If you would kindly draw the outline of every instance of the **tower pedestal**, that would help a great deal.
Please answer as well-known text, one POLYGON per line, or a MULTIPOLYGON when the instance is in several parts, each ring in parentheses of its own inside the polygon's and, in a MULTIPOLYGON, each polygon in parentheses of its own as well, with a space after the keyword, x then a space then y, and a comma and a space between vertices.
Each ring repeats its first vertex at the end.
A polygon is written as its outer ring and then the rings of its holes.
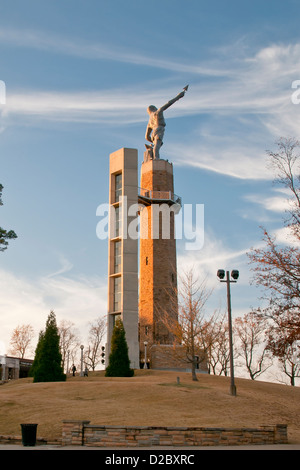
POLYGON ((143 203, 143 207, 140 213, 141 224, 140 243, 139 302, 140 348, 142 360, 144 359, 144 342, 147 341, 147 350, 150 354, 152 344, 173 344, 173 338, 171 322, 178 319, 177 287, 176 244, 175 235, 175 208, 178 209, 175 204, 173 176, 173 165, 166 160, 158 159, 151 159, 142 163, 141 176, 141 188, 139 201, 143 203))

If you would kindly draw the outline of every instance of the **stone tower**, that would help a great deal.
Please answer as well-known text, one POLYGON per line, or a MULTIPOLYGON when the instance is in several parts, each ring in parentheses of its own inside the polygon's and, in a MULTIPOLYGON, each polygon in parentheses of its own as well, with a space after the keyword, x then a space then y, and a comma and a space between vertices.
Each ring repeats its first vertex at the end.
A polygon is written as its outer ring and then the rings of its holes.
POLYGON ((137 217, 128 215, 128 208, 137 206, 138 202, 138 153, 136 149, 123 148, 110 155, 109 186, 110 224, 108 247, 108 310, 107 333, 107 347, 106 360, 108 361, 112 333, 115 323, 118 318, 122 320, 125 331, 131 368, 139 368, 138 318, 138 239, 128 236, 128 227, 137 217))
POLYGON ((175 213, 181 208, 181 199, 174 194, 173 165, 167 160, 160 158, 159 152, 162 145, 166 125, 163 113, 176 102, 183 98, 189 86, 187 86, 172 99, 158 109, 151 104, 147 109, 149 116, 145 137, 148 142, 141 170, 141 186, 139 191, 137 185, 137 151, 133 149, 121 149, 110 156, 109 204, 111 213, 108 258, 108 335, 107 346, 109 355, 111 336, 116 319, 120 317, 123 321, 129 348, 129 356, 132 368, 138 367, 138 362, 145 361, 145 345, 149 347, 147 359, 151 359, 151 366, 155 368, 174 367, 175 362, 171 360, 174 341, 172 328, 178 317, 177 280, 175 226, 175 213), (134 206, 140 215, 140 255, 139 278, 139 300, 138 296, 138 272, 137 268, 138 252, 138 243, 137 238, 128 237, 128 230, 133 225, 136 213, 129 212, 134 206))
POLYGON ((144 342, 147 342, 148 357, 153 363, 153 345, 172 344, 173 340, 171 320, 177 318, 177 273, 175 227, 175 214, 180 208, 180 199, 174 194, 173 165, 165 159, 147 159, 147 152, 145 152, 145 158, 141 168, 141 178, 139 194, 139 202, 143 204, 140 213, 140 225, 139 286, 139 324, 141 360, 144 361, 144 342))

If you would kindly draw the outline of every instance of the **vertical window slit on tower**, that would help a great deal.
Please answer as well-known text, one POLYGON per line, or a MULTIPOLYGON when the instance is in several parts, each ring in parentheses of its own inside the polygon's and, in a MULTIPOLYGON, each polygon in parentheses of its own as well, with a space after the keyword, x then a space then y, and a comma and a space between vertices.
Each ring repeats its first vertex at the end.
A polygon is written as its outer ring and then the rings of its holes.
POLYGON ((119 276, 114 278, 114 312, 121 311, 121 277, 119 276))
POLYGON ((114 242, 114 272, 115 274, 121 272, 121 258, 122 260, 121 251, 121 240, 119 240, 114 242))
POLYGON ((122 195, 122 173, 115 175, 115 202, 119 202, 119 200, 122 195))

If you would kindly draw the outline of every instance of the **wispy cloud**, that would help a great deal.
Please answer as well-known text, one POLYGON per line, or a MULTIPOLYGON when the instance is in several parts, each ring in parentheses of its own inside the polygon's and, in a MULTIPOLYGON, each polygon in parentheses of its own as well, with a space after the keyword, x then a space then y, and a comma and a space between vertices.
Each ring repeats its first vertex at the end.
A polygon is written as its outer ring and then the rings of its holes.
POLYGON ((266 172, 266 165, 264 151, 255 143, 250 146, 234 141, 228 142, 226 138, 222 139, 217 135, 214 141, 207 137, 200 138, 189 144, 173 144, 168 146, 167 154, 175 161, 177 165, 187 165, 192 167, 206 170, 236 178, 243 179, 271 179, 270 174, 266 172))
POLYGON ((273 197, 268 197, 264 199, 263 206, 268 210, 269 210, 282 213, 282 212, 286 211, 291 208, 291 206, 290 201, 285 198, 283 198, 279 196, 275 196, 273 197))
MULTIPOLYGON (((300 125, 299 107, 291 102, 292 81, 298 78, 298 65, 300 61, 300 43, 285 46, 275 44, 261 49, 254 53, 234 56, 230 47, 215 50, 212 59, 196 63, 185 60, 153 57, 104 44, 92 44, 81 40, 58 36, 54 34, 28 30, 23 31, 0 28, 0 39, 4 43, 18 47, 27 47, 96 60, 110 60, 167 69, 178 74, 173 76, 181 81, 183 75, 191 77, 191 86, 184 99, 167 111, 167 119, 179 117, 190 117, 190 130, 172 138, 164 148, 164 154, 177 163, 206 169, 241 179, 270 179, 271 175, 265 169, 265 148, 281 136, 298 136, 300 125)), ((18 91, 8 90, 7 103, 2 113, 2 127, 21 121, 26 117, 26 126, 32 121, 35 125, 44 121, 100 123, 104 125, 128 125, 147 121, 146 109, 149 104, 162 105, 173 96, 174 81, 171 88, 165 82, 152 88, 149 83, 112 89, 82 90, 72 92, 23 90, 18 91)))
POLYGON ((212 67, 208 67, 204 64, 190 63, 162 58, 161 59, 154 55, 152 57, 147 54, 142 54, 137 51, 133 52, 123 47, 117 47, 106 43, 93 43, 72 37, 72 38, 42 31, 24 29, 22 30, 0 27, 0 36, 1 42, 13 46, 40 50, 78 57, 79 58, 95 60, 108 60, 132 64, 159 68, 187 74, 208 75, 224 75, 225 70, 218 70, 212 67))
POLYGON ((58 256, 61 267, 56 271, 46 276, 48 279, 54 277, 64 274, 72 270, 73 266, 73 265, 64 255, 60 254, 58 256))
MULTIPOLYGON (((289 78, 298 73, 297 65, 300 59, 300 44, 290 45, 285 47, 276 45, 261 49, 254 55, 247 57, 233 58, 229 50, 215 51, 215 55, 211 60, 195 63, 153 57, 104 44, 90 44, 85 42, 38 31, 24 30, 23 31, 0 28, 0 38, 2 42, 20 47, 27 47, 98 60, 111 60, 167 69, 171 71, 177 71, 186 76, 190 73, 192 81, 191 91, 171 115, 223 112, 244 114, 254 112, 266 113, 273 112, 280 114, 287 104, 291 104, 290 98, 291 92, 289 78)), ((147 89, 136 90, 136 84, 132 90, 127 89, 125 94, 124 89, 107 91, 68 93, 50 92, 38 93, 34 91, 11 95, 9 106, 12 111, 27 112, 31 109, 33 114, 53 114, 60 111, 82 111, 82 119, 89 118, 83 114, 89 112, 93 119, 93 112, 101 111, 122 112, 125 108, 131 112, 141 108, 139 104, 154 99, 166 99, 166 90, 160 89, 153 98, 147 89)))
MULTIPOLYGON (((214 77, 236 77, 237 81, 243 79, 246 85, 254 84, 259 92, 261 87, 265 88, 266 81, 272 83, 280 77, 287 77, 292 73, 298 74, 298 67, 300 51, 300 44, 279 45, 275 44, 261 49, 252 56, 248 57, 244 54, 237 54, 237 51, 243 49, 240 42, 236 45, 225 46, 212 50, 212 58, 208 60, 191 62, 183 58, 176 60, 163 57, 159 58, 157 54, 152 56, 137 51, 129 50, 121 46, 115 47, 107 41, 92 43, 77 37, 67 37, 53 32, 29 29, 17 29, 0 26, 0 43, 22 48, 29 48, 94 60, 109 60, 165 69, 186 74, 214 77), (256 70, 264 73, 257 75, 256 70)), ((247 92, 243 95, 247 101, 247 92)))
MULTIPOLYGON (((192 269, 196 280, 200 281, 205 280, 207 289, 213 291, 207 307, 210 312, 217 310, 224 313, 227 309, 227 301, 225 285, 219 282, 217 275, 217 270, 220 269, 231 272, 232 269, 237 269, 239 273, 238 285, 237 283, 238 295, 234 297, 234 302, 233 317, 242 316, 251 310, 251 307, 260 305, 260 292, 256 287, 251 285, 252 275, 249 265, 249 260, 247 254, 250 250, 250 245, 240 247, 235 249, 228 246, 209 228, 205 234, 205 242, 203 248, 197 252, 190 251, 188 252, 182 250, 178 246, 177 264, 179 276, 184 276, 185 273, 192 269)), ((257 240, 253 245, 254 248, 259 248, 263 246, 263 242, 257 240)))
MULTIPOLYGON (((18 30, 1 27, 0 32, 0 37, 2 44, 24 47, 96 60, 109 60, 129 63, 180 72, 186 76, 190 74, 192 81, 192 94, 181 107, 181 112, 206 112, 231 110, 249 112, 259 109, 261 111, 273 109, 285 104, 286 98, 286 85, 291 86, 286 81, 290 77, 298 74, 298 66, 300 55, 300 44, 282 46, 274 45, 260 50, 255 54, 247 57, 243 54, 239 57, 233 56, 231 48, 214 50, 214 56, 209 60, 205 59, 200 62, 187 62, 185 58, 176 60, 144 54, 127 50, 122 47, 114 47, 107 42, 103 43, 89 43, 81 39, 66 37, 51 33, 33 30, 18 30), (197 83, 198 76, 205 79, 197 83), (277 88, 281 85, 280 92, 277 88)), ((132 101, 132 96, 128 97, 127 103, 132 101)), ((117 99, 121 98, 117 90, 117 99)), ((49 93, 49 98, 54 97, 49 93)), ((90 110, 90 99, 88 105, 90 110)))
POLYGON ((288 227, 281 227, 273 232, 272 235, 274 235, 277 243, 284 245, 294 246, 299 248, 300 244, 299 239, 295 238, 290 228, 288 227))
MULTIPOLYGON (((226 269, 235 264, 241 269, 247 263, 246 254, 249 250, 249 247, 234 250, 224 245, 221 239, 214 234, 209 228, 205 234, 205 241, 202 249, 196 252, 181 250, 179 245, 178 254, 178 272, 185 272, 193 268, 200 279, 207 278, 211 287, 216 286, 216 273, 219 268, 226 269)), ((249 277, 248 269, 245 269, 245 273, 242 282, 248 285, 249 277)))
POLYGON ((138 122, 142 115, 142 104, 138 102, 138 98, 132 94, 132 100, 128 94, 125 98, 119 90, 103 91, 96 92, 83 92, 65 93, 57 91, 51 92, 43 92, 29 91, 21 93, 12 93, 8 95, 7 104, 3 113, 3 119, 19 115, 26 115, 32 118, 44 119, 49 120, 75 122, 104 122, 109 123, 131 117, 131 121, 138 122))
POLYGON ((62 320, 71 320, 81 332, 83 340, 87 337, 88 322, 100 316, 106 315, 107 307, 106 303, 107 295, 107 286, 105 281, 97 277, 90 278, 86 277, 74 278, 60 275, 43 277, 35 280, 29 280, 23 277, 19 277, 5 270, 0 270, 0 321, 1 325, 0 338, 0 348, 7 350, 12 332, 19 324, 31 324, 36 332, 36 341, 39 331, 44 329, 48 314, 52 308, 55 312, 58 322, 62 320))
POLYGON ((292 202, 290 198, 289 199, 290 194, 285 191, 279 190, 274 190, 275 195, 272 196, 260 194, 254 193, 256 194, 248 194, 244 196, 245 200, 253 203, 258 204, 264 208, 265 210, 279 213, 283 213, 291 208, 291 204, 292 202))

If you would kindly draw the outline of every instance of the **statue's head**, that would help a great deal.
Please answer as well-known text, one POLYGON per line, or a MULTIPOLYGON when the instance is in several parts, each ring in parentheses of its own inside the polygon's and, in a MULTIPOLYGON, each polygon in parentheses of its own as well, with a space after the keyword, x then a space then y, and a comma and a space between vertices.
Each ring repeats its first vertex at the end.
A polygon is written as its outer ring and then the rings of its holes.
POLYGON ((150 105, 147 109, 148 114, 152 114, 150 113, 157 111, 157 109, 154 105, 150 105))

